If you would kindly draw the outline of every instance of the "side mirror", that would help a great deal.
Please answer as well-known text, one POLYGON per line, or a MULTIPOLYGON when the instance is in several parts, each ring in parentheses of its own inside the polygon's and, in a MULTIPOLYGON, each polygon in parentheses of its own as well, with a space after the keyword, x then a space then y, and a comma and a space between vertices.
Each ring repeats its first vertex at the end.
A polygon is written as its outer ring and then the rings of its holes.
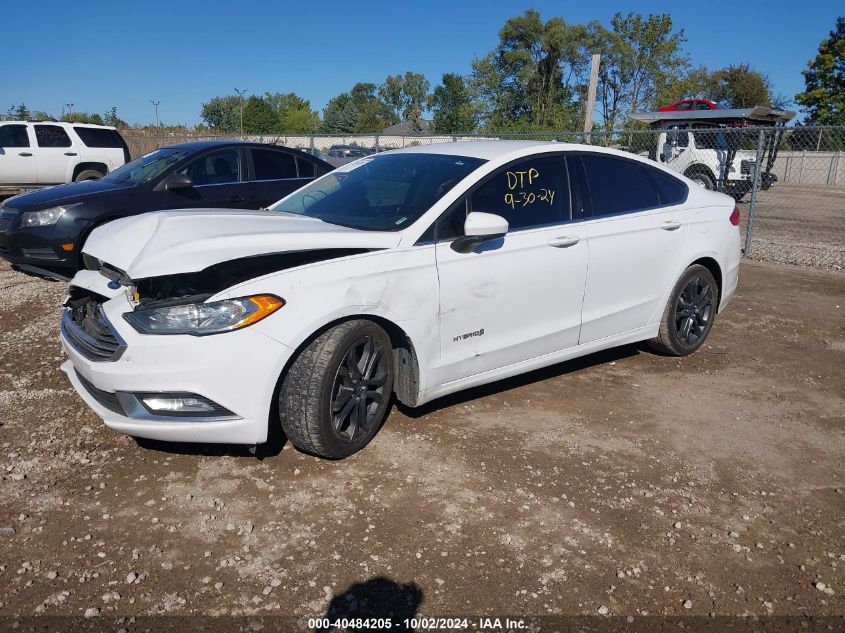
POLYGON ((165 182, 165 190, 172 191, 188 189, 192 188, 194 185, 192 178, 185 174, 174 174, 165 182))
POLYGON ((471 212, 466 218, 464 226, 464 236, 453 241, 451 248, 458 252, 464 253, 469 252, 485 241, 504 237, 508 231, 509 225, 506 219, 498 215, 481 212, 471 212))
POLYGON ((464 228, 464 234, 469 237, 483 237, 489 239, 495 237, 501 237, 507 233, 509 225, 506 219, 500 216, 493 214, 481 212, 470 212, 466 218, 464 228))

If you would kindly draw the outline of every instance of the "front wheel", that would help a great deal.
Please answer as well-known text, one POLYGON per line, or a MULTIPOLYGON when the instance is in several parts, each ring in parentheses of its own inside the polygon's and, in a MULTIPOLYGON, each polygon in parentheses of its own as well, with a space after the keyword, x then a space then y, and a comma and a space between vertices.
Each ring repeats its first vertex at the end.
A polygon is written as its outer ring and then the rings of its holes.
POLYGON ((660 352, 675 356, 684 356, 692 353, 703 344, 711 330, 717 307, 718 290, 716 282, 711 272, 703 266, 695 264, 689 267, 681 276, 671 293, 662 317, 658 337, 650 341, 651 346, 660 352))
POLYGON ((381 327, 368 320, 354 320, 342 323, 326 331, 311 342, 299 355, 288 370, 279 393, 279 409, 282 428, 293 444, 302 451, 331 459, 344 458, 360 450, 371 441, 388 415, 391 399, 394 371, 393 351, 389 336, 381 327))

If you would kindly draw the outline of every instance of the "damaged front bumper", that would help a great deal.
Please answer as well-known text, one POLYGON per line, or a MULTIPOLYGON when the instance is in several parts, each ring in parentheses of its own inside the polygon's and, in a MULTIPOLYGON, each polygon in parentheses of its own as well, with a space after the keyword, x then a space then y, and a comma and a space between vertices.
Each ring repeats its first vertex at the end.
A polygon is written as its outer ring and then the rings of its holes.
POLYGON ((100 305, 103 321, 120 342, 120 354, 98 355, 82 344, 86 341, 67 325, 67 313, 61 336, 62 344, 69 359, 61 367, 82 399, 111 429, 133 436, 165 441, 211 443, 256 444, 266 442, 270 412, 277 380, 293 350, 252 328, 211 336, 170 335, 140 335, 121 316, 133 308, 124 291, 110 291, 107 286, 108 280, 92 270, 78 274, 74 283, 107 298, 100 305), (207 404, 208 412, 189 415, 154 409, 147 404, 151 398, 160 401, 178 396, 207 404), (257 355, 245 350, 261 350, 257 355))

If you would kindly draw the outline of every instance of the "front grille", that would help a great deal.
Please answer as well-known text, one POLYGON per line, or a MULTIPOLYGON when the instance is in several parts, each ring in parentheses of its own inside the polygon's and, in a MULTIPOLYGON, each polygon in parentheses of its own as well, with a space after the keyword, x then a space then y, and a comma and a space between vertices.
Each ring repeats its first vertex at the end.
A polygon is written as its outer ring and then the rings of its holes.
POLYGON ((103 313, 101 303, 90 297, 80 300, 70 300, 66 306, 62 317, 61 330, 67 340, 80 354, 93 361, 114 361, 118 359, 125 349, 125 344, 110 324, 103 313))
POLYGON ((121 415, 127 415, 119 401, 115 393, 105 391, 96 387, 74 368, 77 377, 84 388, 99 404, 113 412, 117 413, 121 415))
POLYGON ((0 232, 5 232, 11 225, 13 218, 11 217, 0 217, 0 232))

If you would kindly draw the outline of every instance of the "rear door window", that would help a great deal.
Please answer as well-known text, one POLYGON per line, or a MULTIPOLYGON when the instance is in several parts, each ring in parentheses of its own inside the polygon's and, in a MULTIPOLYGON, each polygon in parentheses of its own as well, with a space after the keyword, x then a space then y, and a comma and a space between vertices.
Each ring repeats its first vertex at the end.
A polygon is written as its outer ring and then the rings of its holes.
POLYGON ((581 155, 592 203, 592 212, 595 217, 631 212, 657 207, 660 203, 657 192, 647 175, 644 167, 637 162, 614 156, 588 153, 581 155))
POLYGON ((70 138, 62 127, 54 125, 48 125, 38 124, 34 126, 37 143, 39 147, 50 148, 57 148, 70 147, 72 143, 70 138))
POLYGON ((295 156, 287 152, 264 149, 252 149, 253 162, 255 174, 254 180, 273 180, 297 178, 297 168, 295 156))
POLYGON ((0 127, 0 147, 11 148, 25 148, 30 147, 26 126, 18 124, 4 125, 0 127))
POLYGON ((73 127, 73 129, 87 147, 98 148, 123 148, 122 140, 119 134, 116 130, 82 127, 73 127))
POLYGON ((506 166, 492 176, 471 194, 470 207, 472 212, 484 212, 499 215, 508 220, 510 229, 514 230, 560 223, 570 220, 569 195, 564 157, 555 155, 535 157, 506 166))

